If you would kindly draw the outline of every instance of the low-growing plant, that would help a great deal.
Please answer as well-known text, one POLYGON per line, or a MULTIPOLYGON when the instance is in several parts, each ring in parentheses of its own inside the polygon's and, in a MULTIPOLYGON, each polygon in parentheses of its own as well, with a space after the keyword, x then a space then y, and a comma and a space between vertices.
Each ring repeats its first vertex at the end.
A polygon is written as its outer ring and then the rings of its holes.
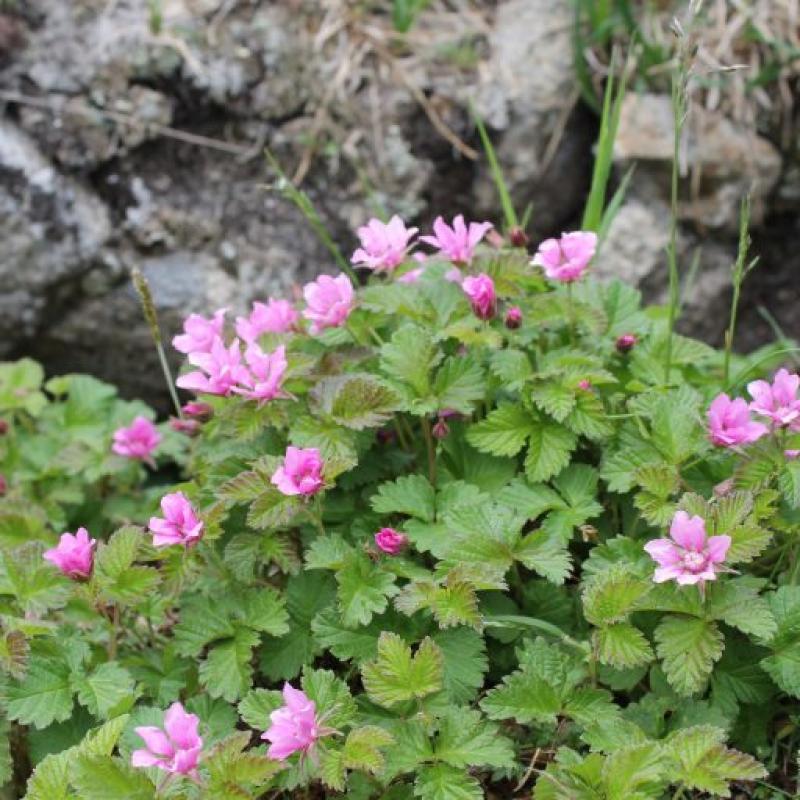
POLYGON ((4 726, 9 738, 2 775, 28 799, 335 797, 441 800, 488 797, 601 798, 730 795, 733 786, 748 785, 752 796, 780 796, 758 787, 794 753, 800 622, 796 524, 800 499, 800 377, 780 370, 772 383, 756 379, 781 363, 778 348, 730 360, 730 383, 723 384, 726 355, 673 332, 663 309, 641 309, 639 292, 619 282, 599 284, 586 275, 598 238, 582 231, 542 243, 533 259, 480 224, 458 218, 420 239, 397 218, 363 227, 353 264, 372 273, 362 288, 342 274, 307 284, 302 308, 274 298, 228 327, 223 315, 190 317, 175 344, 189 359, 177 385, 198 394, 176 426, 189 450, 184 484, 141 490, 146 461, 165 453, 181 458, 134 404, 121 403, 104 384, 74 375, 45 384, 33 362, 3 365, 0 393, 5 421, 2 468, 7 482, 2 551, 4 726), (148 519, 154 490, 162 508, 148 519))

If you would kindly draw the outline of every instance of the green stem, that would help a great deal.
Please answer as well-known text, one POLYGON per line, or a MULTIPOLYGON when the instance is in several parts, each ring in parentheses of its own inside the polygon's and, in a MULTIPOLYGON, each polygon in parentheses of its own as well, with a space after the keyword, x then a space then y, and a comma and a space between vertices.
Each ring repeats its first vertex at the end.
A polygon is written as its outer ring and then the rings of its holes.
POLYGON ((428 462, 428 475, 431 486, 436 487, 437 480, 436 465, 436 455, 435 446, 432 435, 430 423, 426 417, 422 417, 421 420, 423 434, 426 446, 428 462))
POLYGON ((174 380, 166 356, 163 346, 161 342, 156 342, 156 348, 161 366, 176 413, 179 419, 183 418, 182 408, 177 393, 174 380))
POLYGON ((576 343, 576 319, 573 295, 573 286, 572 282, 568 282, 566 287, 569 330, 570 343, 574 346, 576 343))
POLYGON ((732 279, 733 285, 733 293, 729 318, 729 325, 725 335, 724 367, 723 371, 725 384, 729 381, 730 365, 737 318, 741 287, 748 271, 746 267, 746 260, 750 242, 749 232, 750 206, 750 199, 747 195, 742 201, 740 215, 739 243, 736 262, 734 266, 732 279))

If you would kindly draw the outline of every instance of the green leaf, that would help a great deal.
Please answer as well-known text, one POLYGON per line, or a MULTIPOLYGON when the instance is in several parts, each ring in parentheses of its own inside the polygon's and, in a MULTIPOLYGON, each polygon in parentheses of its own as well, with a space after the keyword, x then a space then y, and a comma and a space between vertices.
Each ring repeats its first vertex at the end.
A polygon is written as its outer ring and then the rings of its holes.
POLYGON ((346 682, 338 678, 331 670, 311 669, 305 666, 301 683, 304 691, 316 704, 317 710, 328 721, 329 725, 335 728, 341 728, 352 724, 357 712, 357 707, 346 682))
POLYGON ((731 796, 728 784, 732 781, 762 780, 767 774, 765 768, 751 756, 725 747, 724 742, 725 733, 721 729, 703 725, 676 731, 667 740, 668 751, 671 758, 670 771, 671 780, 696 790, 727 798, 731 796))
POLYGON ((233 702, 246 693, 251 685, 252 671, 251 660, 253 647, 261 641, 258 633, 246 628, 238 628, 232 638, 223 641, 212 648, 204 661, 200 664, 199 673, 200 681, 212 697, 220 697, 229 702, 233 702))
POLYGON ((407 323, 396 331, 389 342, 381 347, 380 365, 381 369, 394 386, 399 385, 409 406, 409 410, 415 410, 415 400, 428 397, 431 392, 431 371, 441 358, 430 333, 417 325, 407 323))
POLYGON ((554 724, 562 706, 561 699, 557 691, 547 679, 524 669, 503 677, 502 683, 489 691, 479 705, 489 718, 497 720, 514 719, 521 724, 533 723, 554 724))
POLYGON ((523 351, 511 348, 507 348, 493 353, 490 362, 491 371, 499 378, 508 389, 512 391, 520 389, 528 379, 533 376, 533 368, 527 354, 523 351))
POLYGON ((311 626, 315 642, 322 648, 329 649, 334 656, 343 661, 353 660, 360 662, 374 658, 377 652, 377 643, 381 628, 378 620, 374 620, 369 626, 360 626, 354 629, 347 628, 342 623, 340 614, 334 609, 326 609, 318 614, 312 622, 311 626))
POLYGON ((355 769, 378 774, 384 767, 384 755, 380 750, 393 744, 395 740, 393 736, 385 730, 376 726, 368 726, 354 729, 349 733, 342 749, 343 762, 344 768, 355 769))
POLYGON ((463 570, 453 569, 440 584, 429 580, 412 581, 399 593, 395 601, 396 608, 409 616, 422 609, 430 609, 441 629, 461 625, 478 625, 480 621, 477 597, 474 584, 463 577, 463 570))
POLYGON ((779 475, 778 483, 781 491, 788 505, 792 508, 800 508, 800 462, 793 460, 785 463, 779 475))
POLYGON ((237 606, 236 615, 243 623, 254 630, 276 636, 281 636, 289 631, 288 618, 284 597, 273 588, 260 588, 247 591, 236 599, 237 606))
POLYGON ((762 660, 761 665, 782 690, 796 697, 800 697, 800 586, 782 586, 766 597, 777 626, 776 633, 768 643, 772 654, 762 660))
POLYGON ((435 758, 458 768, 477 766, 500 768, 511 767, 514 763, 514 751, 510 740, 500 734, 497 726, 482 719, 481 715, 478 711, 466 708, 450 708, 440 720, 438 733, 434 747, 435 758))
POLYGON ((386 610, 388 603, 388 598, 394 596, 399 591, 395 585, 396 576, 372 561, 363 553, 355 552, 347 560, 342 568, 336 574, 338 600, 345 626, 368 625, 374 614, 379 614, 386 610))
POLYGON ((414 796, 424 800, 481 800, 484 794, 477 780, 463 771, 445 764, 434 764, 424 766, 419 770, 414 785, 414 796))
POLYGON ((705 685, 715 663, 721 657, 723 650, 723 636, 714 622, 698 618, 665 616, 654 632, 658 656, 662 659, 664 671, 671 686, 680 694, 691 695, 700 691, 705 685))
POLYGON ((23 724, 31 724, 38 728, 44 728, 53 722, 66 720, 71 714, 73 706, 72 691, 69 678, 69 669, 65 664, 52 660, 33 659, 23 681, 10 683, 6 691, 6 707, 9 718, 23 724))
POLYGON ((432 635, 432 639, 441 651, 444 659, 443 687, 451 702, 461 704, 471 702, 484 682, 484 677, 489 667, 484 637, 472 628, 459 627, 438 631, 432 635))
POLYGON ((144 772, 129 766, 120 759, 112 759, 107 757, 82 755, 72 762, 71 776, 81 800, 108 800, 112 797, 128 800, 152 800, 155 796, 155 788, 150 782, 144 772))
POLYGON ((769 640, 776 632, 776 623, 767 600, 758 594, 758 584, 754 585, 748 576, 729 580, 724 583, 714 583, 709 589, 706 605, 708 616, 740 630, 745 633, 763 640, 769 640))
POLYGON ((572 567, 570 553, 565 543, 557 536, 548 535, 543 531, 534 531, 521 539, 514 550, 514 557, 530 569, 535 571, 556 585, 562 585, 571 572, 572 567))
POLYGON ((612 567, 593 576, 585 584, 582 597, 586 619, 594 625, 604 625, 625 620, 631 612, 635 610, 640 602, 651 591, 652 583, 633 574, 627 566, 620 564, 612 567))
POLYGON ((656 742, 645 742, 619 748, 607 758, 603 772, 604 782, 608 792, 607 796, 616 800, 625 800, 629 798, 641 799, 661 796, 668 778, 672 777, 667 772, 661 747, 656 742))
POLYGON ((576 445, 577 438, 573 432, 559 424, 542 421, 530 435, 528 450, 525 460, 525 470, 527 478, 532 482, 545 481, 562 470, 569 462, 570 455, 576 445))
POLYGON ((484 398, 485 386, 483 371, 473 358, 469 356, 459 356, 457 357, 448 357, 438 371, 434 383, 433 390, 437 400, 437 406, 440 410, 451 409, 464 414, 471 414, 476 404, 484 398))
POLYGON ((467 434, 467 440, 474 447, 482 452, 500 456, 513 456, 521 450, 529 436, 535 432, 536 421, 521 405, 511 404, 501 404, 488 415, 485 419, 469 428, 467 434))
POLYGON ((411 649, 397 634, 385 632, 379 637, 377 658, 363 667, 362 676, 364 687, 371 700, 384 707, 391 707, 412 699, 420 699, 440 690, 443 685, 443 654, 430 638, 425 638, 413 656, 411 649))
POLYGON ((364 373, 353 373, 326 377, 316 384, 310 395, 313 410, 328 416, 339 425, 355 430, 381 426, 389 420, 398 406, 399 398, 391 388, 371 375, 364 373))
POLYGON ((435 512, 435 495, 434 490, 429 481, 421 475, 415 474, 401 477, 394 481, 381 484, 377 493, 371 499, 371 506, 374 511, 381 514, 390 514, 401 513, 428 522, 433 521, 435 512))
POLYGON ((627 622, 619 622, 597 630, 595 636, 598 658, 601 663, 609 665, 619 669, 630 668, 643 665, 650 662, 653 657, 653 651, 643 633, 627 622))
POLYGON ((284 704, 281 692, 257 688, 248 692, 238 704, 238 712, 244 722, 249 726, 257 730, 266 729, 269 725, 270 714, 284 704))
POLYGON ((82 676, 73 682, 73 688, 77 694, 78 701, 87 708, 92 715, 105 720, 111 711, 128 699, 132 702, 134 698, 133 691, 135 682, 128 671, 114 662, 108 662, 100 665, 89 676, 82 676))
POLYGON ((183 602, 180 619, 174 629, 175 644, 178 653, 187 657, 193 657, 199 655, 205 646, 214 641, 231 637, 235 630, 226 609, 219 603, 205 597, 193 596, 183 602))

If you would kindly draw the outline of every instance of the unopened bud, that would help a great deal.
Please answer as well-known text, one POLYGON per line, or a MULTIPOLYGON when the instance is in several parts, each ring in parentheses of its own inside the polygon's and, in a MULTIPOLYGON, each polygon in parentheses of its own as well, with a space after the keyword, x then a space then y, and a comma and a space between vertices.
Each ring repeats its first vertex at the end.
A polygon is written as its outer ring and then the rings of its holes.
POLYGON ((0 474, 0 496, 4 496, 7 492, 8 486, 7 481, 4 475, 0 474))
POLYGON ((185 434, 188 436, 194 436, 200 431, 200 422, 195 419, 183 419, 172 417, 169 421, 170 427, 177 432, 185 434))
POLYGON ((593 387, 590 381, 584 379, 578 382, 578 388, 584 391, 591 391, 593 387))
POLYGON ((450 431, 448 424, 444 418, 440 417, 432 428, 432 435, 439 440, 445 439, 449 435, 450 431))
POLYGON ((627 333, 618 337, 615 344, 617 351, 621 353, 629 353, 637 343, 637 336, 631 333, 627 333))
POLYGON ((3 419, 0 419, 0 436, 5 435, 9 429, 9 425, 7 421, 3 419))
POLYGON ((518 226, 514 226, 509 232, 509 239, 512 246, 519 248, 526 248, 529 242, 529 238, 523 229, 518 226))
POLYGON ((520 327, 522 322, 522 312, 520 308, 514 305, 507 310, 505 318, 505 326, 509 329, 516 329, 520 327))
POLYGON ((212 406, 206 403, 196 401, 192 401, 185 404, 182 408, 183 413, 187 416, 196 418, 197 419, 207 419, 213 414, 213 410, 212 406))

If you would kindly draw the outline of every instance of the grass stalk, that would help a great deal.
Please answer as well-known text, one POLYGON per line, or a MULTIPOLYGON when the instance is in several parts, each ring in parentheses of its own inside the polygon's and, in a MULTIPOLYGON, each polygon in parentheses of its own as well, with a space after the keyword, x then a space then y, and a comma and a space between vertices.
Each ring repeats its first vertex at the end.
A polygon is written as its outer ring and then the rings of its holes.
POLYGON ((484 124, 473 103, 470 103, 470 109, 484 150, 488 161, 491 174, 497 190, 504 216, 507 230, 519 228, 519 219, 514 208, 510 193, 490 138, 484 124))
POLYGON ((757 263, 756 259, 747 264, 747 257, 751 241, 749 233, 751 206, 749 195, 742 199, 740 214, 738 251, 732 272, 733 293, 729 317, 729 325, 725 334, 725 346, 723 371, 724 381, 727 385, 730 373, 730 365, 742 284, 749 273, 757 263))
POLYGON ((164 378, 178 417, 183 418, 181 406, 177 393, 173 376, 164 350, 160 328, 155 307, 147 280, 138 268, 134 268, 131 272, 131 276, 134 287, 140 299, 144 316, 148 324, 158 356, 164 378))
POLYGON ((285 173, 277 160, 269 150, 265 148, 265 155, 268 162, 278 176, 278 182, 277 187, 284 197, 291 201, 304 216, 321 242, 331 254, 339 268, 350 277, 354 284, 358 284, 358 279, 355 272, 331 236, 306 192, 299 189, 294 185, 285 173))

